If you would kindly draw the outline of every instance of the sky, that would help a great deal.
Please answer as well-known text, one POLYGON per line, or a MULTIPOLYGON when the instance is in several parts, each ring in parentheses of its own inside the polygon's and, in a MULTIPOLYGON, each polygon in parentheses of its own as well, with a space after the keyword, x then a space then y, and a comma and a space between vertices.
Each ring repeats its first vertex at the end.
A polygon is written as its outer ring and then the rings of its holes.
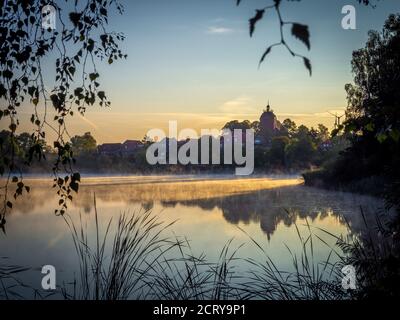
POLYGON ((90 130, 99 143, 110 142, 121 142, 127 139, 142 139, 148 130, 155 128, 167 129, 169 120, 178 120, 178 129, 191 128, 197 130, 211 128, 220 129, 228 120, 257 120, 269 101, 279 121, 289 117, 299 123, 314 127, 320 122, 332 128, 335 119, 327 112, 340 112, 346 108, 346 96, 344 85, 352 81, 351 58, 353 51, 364 46, 369 29, 381 30, 385 20, 390 13, 400 12, 400 0, 380 0, 375 9, 359 5, 356 0, 304 0, 300 2, 282 1, 282 19, 309 25, 311 36, 311 51, 290 35, 290 27, 286 26, 285 35, 291 47, 297 52, 310 58, 313 68, 312 78, 308 73, 301 59, 294 58, 282 47, 275 47, 259 69, 258 62, 266 47, 278 40, 279 32, 276 14, 272 11, 267 12, 264 19, 258 24, 253 37, 249 36, 248 19, 254 16, 255 10, 271 4, 273 0, 243 0, 238 8, 235 0, 135 0, 124 1, 125 13, 121 16, 114 14, 110 17, 110 30, 123 32, 127 38, 121 47, 129 57, 110 66, 99 63, 98 68, 102 85, 112 103, 111 108, 90 107, 84 117, 78 116, 69 124, 70 134, 82 134, 90 130), (357 30, 345 30, 341 28, 342 7, 349 4, 356 6, 357 30))

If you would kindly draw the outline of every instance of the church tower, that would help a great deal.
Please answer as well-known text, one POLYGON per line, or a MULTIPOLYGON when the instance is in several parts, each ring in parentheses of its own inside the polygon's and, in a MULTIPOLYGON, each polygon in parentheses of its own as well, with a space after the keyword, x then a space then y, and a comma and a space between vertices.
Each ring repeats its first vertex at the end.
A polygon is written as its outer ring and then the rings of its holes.
POLYGON ((268 104, 264 110, 260 118, 260 137, 262 141, 262 142, 266 144, 270 142, 272 138, 275 134, 280 128, 280 124, 277 120, 276 116, 271 108, 271 107, 268 101, 268 104))

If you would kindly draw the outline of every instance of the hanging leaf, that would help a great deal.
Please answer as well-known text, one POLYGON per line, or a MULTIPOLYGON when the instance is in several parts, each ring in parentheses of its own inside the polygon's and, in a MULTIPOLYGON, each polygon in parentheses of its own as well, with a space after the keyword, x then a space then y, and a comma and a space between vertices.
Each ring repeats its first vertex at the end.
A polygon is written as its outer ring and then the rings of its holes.
POLYGON ((310 60, 307 58, 305 57, 303 58, 305 66, 308 70, 310 74, 311 77, 312 75, 312 68, 310 60))
POLYGON ((249 20, 250 32, 250 36, 251 38, 255 30, 255 26, 258 21, 262 19, 264 14, 265 10, 256 10, 256 15, 252 18, 249 20))
POLYGON ((81 18, 82 14, 77 12, 70 12, 69 15, 70 21, 73 23, 74 27, 77 27, 81 18))
POLYGON ((263 54, 259 62, 259 67, 265 59, 267 55, 271 52, 272 48, 272 46, 270 46, 270 48, 269 46, 263 54))
POLYGON ((16 130, 17 126, 15 123, 11 123, 9 127, 9 129, 13 132, 17 131, 16 130))
POLYGON ((92 81, 96 80, 99 76, 99 74, 97 73, 90 73, 89 75, 89 79, 92 81))
POLYGON ((72 180, 75 181, 80 181, 81 177, 79 172, 77 172, 72 175, 72 180))
POLYGON ((308 49, 309 51, 310 49, 310 34, 307 25, 303 25, 298 23, 293 23, 292 28, 292 35, 304 43, 308 49))
POLYGON ((98 93, 98 97, 102 100, 106 99, 105 98, 105 92, 103 91, 99 91, 98 93))
POLYGON ((107 9, 103 7, 101 9, 100 7, 100 12, 103 16, 107 16, 108 12, 107 14, 107 9))
POLYGON ((77 193, 78 193, 79 188, 79 184, 76 182, 71 182, 70 184, 70 188, 77 193))

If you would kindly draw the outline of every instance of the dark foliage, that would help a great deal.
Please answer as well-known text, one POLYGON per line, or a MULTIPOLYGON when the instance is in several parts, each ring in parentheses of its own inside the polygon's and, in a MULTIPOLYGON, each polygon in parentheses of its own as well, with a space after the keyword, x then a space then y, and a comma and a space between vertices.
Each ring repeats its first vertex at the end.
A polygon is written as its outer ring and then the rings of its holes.
POLYGON ((349 182, 371 176, 384 176, 386 180, 386 193, 389 205, 398 205, 395 200, 399 198, 398 187, 400 179, 400 172, 398 164, 400 160, 400 93, 398 89, 400 85, 400 14, 389 16, 382 32, 371 31, 365 48, 353 52, 352 64, 354 76, 354 84, 345 85, 348 97, 347 120, 338 130, 344 130, 349 137, 351 145, 342 155, 332 171, 338 181, 349 182))
MULTIPOLYGON (((252 37, 256 28, 256 24, 260 22, 264 18, 267 11, 274 10, 278 18, 278 22, 280 37, 281 38, 279 42, 269 45, 262 55, 259 62, 259 66, 263 63, 265 59, 271 52, 274 47, 281 46, 285 47, 291 55, 302 59, 307 70, 312 76, 312 65, 310 59, 293 51, 284 36, 284 28, 287 24, 292 26, 291 31, 292 36, 302 42, 310 51, 311 47, 310 38, 310 33, 307 25, 302 24, 295 22, 287 22, 283 20, 281 10, 282 0, 274 0, 272 4, 260 9, 257 9, 255 15, 249 21, 249 27, 250 37, 252 37)), ((371 0, 355 0, 360 4, 374 7, 371 0)), ((242 2, 242 0, 236 0, 236 5, 239 6, 242 2)), ((286 0, 290 2, 299 2, 302 0, 286 0)))
POLYGON ((102 107, 111 105, 104 92, 100 89, 99 74, 96 69, 96 60, 106 60, 110 65, 113 61, 126 57, 117 46, 125 37, 121 34, 107 31, 108 12, 114 8, 121 13, 123 9, 117 0, 107 0, 65 1, 61 8, 57 1, 49 1, 29 0, 25 1, 7 0, 2 2, 0 9, 0 98, 1 104, 0 119, 8 119, 10 134, 6 140, 0 139, 0 174, 6 178, 6 183, 1 189, 4 205, 0 214, 1 226, 5 222, 4 217, 7 209, 13 206, 8 194, 9 181, 18 185, 14 198, 30 190, 24 187, 22 172, 24 168, 31 165, 34 159, 42 159, 45 155, 41 144, 49 130, 57 136, 53 146, 57 153, 52 169, 54 176, 54 185, 60 197, 60 214, 65 211, 74 191, 78 191, 79 175, 73 170, 74 154, 69 143, 65 142, 65 136, 68 136, 67 121, 77 111, 83 115, 88 107, 93 106, 97 101, 102 107), (35 132, 30 136, 31 144, 23 162, 16 163, 17 149, 16 132, 19 126, 19 108, 30 104, 32 113, 30 120, 35 127, 35 132), (47 12, 41 12, 45 5, 53 6, 55 13, 56 29, 42 27, 47 12), (54 63, 55 79, 44 78, 43 67, 54 63), (50 120, 47 112, 51 108, 55 114, 54 118, 50 120), (61 178, 63 172, 67 175, 61 178))

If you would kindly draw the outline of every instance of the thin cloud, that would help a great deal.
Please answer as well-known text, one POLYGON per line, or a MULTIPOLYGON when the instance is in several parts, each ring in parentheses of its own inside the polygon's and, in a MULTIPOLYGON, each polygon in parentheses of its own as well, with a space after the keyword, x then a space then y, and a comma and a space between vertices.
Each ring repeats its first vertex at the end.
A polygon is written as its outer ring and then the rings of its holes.
POLYGON ((344 109, 335 109, 333 110, 328 110, 324 112, 308 113, 277 113, 278 116, 285 117, 322 117, 331 118, 335 116, 336 113, 339 116, 344 115, 345 111, 344 109))
POLYGON ((235 30, 231 28, 225 27, 215 26, 211 26, 207 28, 207 33, 210 34, 219 34, 217 35, 229 34, 233 33, 235 30))
POLYGON ((222 113, 239 114, 248 114, 260 112, 261 112, 258 107, 257 109, 253 100, 251 97, 243 95, 231 100, 227 101, 221 106, 220 105, 219 111, 224 112, 222 113))

